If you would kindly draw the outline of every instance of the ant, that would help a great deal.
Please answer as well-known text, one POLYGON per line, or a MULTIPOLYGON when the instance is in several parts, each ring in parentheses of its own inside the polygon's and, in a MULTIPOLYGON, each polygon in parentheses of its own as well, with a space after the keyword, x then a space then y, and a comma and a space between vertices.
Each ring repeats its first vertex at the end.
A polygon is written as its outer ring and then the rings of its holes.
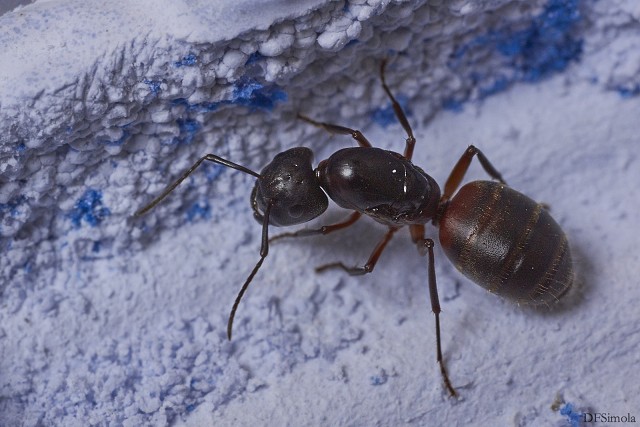
POLYGON ((566 235, 550 215, 545 206, 508 187, 500 174, 481 151, 472 145, 466 149, 448 177, 442 194, 436 181, 411 161, 416 140, 405 113, 391 92, 385 80, 385 59, 379 69, 382 86, 392 105, 396 116, 407 135, 403 154, 374 147, 359 130, 313 120, 299 113, 297 118, 333 134, 350 135, 359 146, 339 150, 312 169, 312 151, 305 147, 295 147, 280 153, 259 173, 212 154, 204 155, 176 181, 145 207, 133 214, 138 217, 153 209, 204 161, 210 161, 254 176, 257 180, 251 195, 251 204, 255 218, 262 226, 260 258, 241 288, 231 309, 226 333, 231 340, 233 321, 240 301, 268 254, 270 241, 285 237, 298 237, 331 233, 351 226, 364 214, 389 228, 363 267, 350 267, 340 262, 319 266, 316 271, 339 268, 352 275, 361 275, 372 272, 380 256, 395 233, 404 226, 408 226, 411 238, 421 256, 427 256, 428 285, 432 310, 435 316, 437 362, 446 388, 451 396, 457 396, 449 378, 441 355, 440 307, 435 274, 433 240, 425 237, 425 224, 430 222, 439 229, 439 240, 446 255, 465 276, 491 292, 523 304, 538 306, 555 302, 569 290, 573 281, 573 267, 566 235), (288 226, 308 222, 323 213, 328 207, 328 197, 341 207, 353 211, 346 220, 314 229, 305 229, 269 238, 268 226, 288 226), (475 155, 484 170, 494 181, 473 181, 458 189, 475 155))

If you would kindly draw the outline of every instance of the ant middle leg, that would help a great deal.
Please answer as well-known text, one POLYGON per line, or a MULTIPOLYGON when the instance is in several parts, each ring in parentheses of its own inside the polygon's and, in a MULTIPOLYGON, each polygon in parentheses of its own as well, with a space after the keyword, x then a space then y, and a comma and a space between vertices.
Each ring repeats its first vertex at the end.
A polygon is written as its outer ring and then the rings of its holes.
POLYGON ((295 232, 288 232, 277 235, 273 237, 268 241, 272 242, 283 238, 296 237, 302 237, 321 234, 321 235, 325 235, 348 227, 355 223, 362 215, 359 211, 354 211, 347 219, 341 222, 323 226, 317 229, 305 229, 299 230, 295 232))
POLYGON ((404 157, 411 161, 416 140, 409 122, 402 108, 393 95, 386 83, 385 77, 386 59, 381 62, 380 69, 380 76, 383 88, 387 95, 391 100, 395 115, 401 124, 408 136, 406 140, 406 144, 404 153, 404 157))
POLYGON ((350 267, 341 262, 329 263, 315 268, 316 272, 321 272, 333 268, 339 268, 345 271, 351 275, 363 275, 372 272, 379 258, 387 245, 399 227, 390 227, 383 238, 374 249, 367 262, 363 267, 350 267))
POLYGON ((459 186, 470 165, 472 159, 476 155, 486 173, 496 180, 503 184, 506 184, 501 175, 489 161, 483 153, 479 149, 472 145, 470 145, 465 151, 452 170, 445 184, 442 199, 447 200, 450 198, 459 186))
POLYGON ((354 139, 355 139, 360 146, 367 148, 372 146, 370 142, 366 138, 360 131, 338 125, 323 122, 319 122, 312 119, 299 113, 296 116, 300 119, 317 127, 322 128, 331 133, 334 134, 350 135, 354 139))

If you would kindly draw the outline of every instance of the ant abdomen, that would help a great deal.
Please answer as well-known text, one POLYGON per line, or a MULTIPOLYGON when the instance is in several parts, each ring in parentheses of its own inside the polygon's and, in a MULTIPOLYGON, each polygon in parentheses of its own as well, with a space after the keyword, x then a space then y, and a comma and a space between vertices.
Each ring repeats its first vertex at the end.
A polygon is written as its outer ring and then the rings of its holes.
POLYGON ((543 205, 501 183, 486 181, 473 181, 463 186, 449 202, 439 224, 440 228, 439 239, 446 255, 465 276, 491 292, 522 304, 537 305, 552 305, 571 287, 573 280, 572 261, 567 239, 565 234, 543 205))

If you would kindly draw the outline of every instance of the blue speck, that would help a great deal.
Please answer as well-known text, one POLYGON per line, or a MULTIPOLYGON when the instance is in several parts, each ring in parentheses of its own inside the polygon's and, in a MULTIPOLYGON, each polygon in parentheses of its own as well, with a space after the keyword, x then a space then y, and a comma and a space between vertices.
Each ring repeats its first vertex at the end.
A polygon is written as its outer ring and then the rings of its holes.
POLYGON ((640 94, 640 84, 635 84, 637 85, 629 86, 623 86, 617 87, 617 90, 621 97, 627 99, 636 96, 640 94))
POLYGON ((194 139, 196 135, 201 128, 201 124, 197 121, 193 119, 188 118, 186 119, 178 119, 177 122, 180 133, 179 137, 174 137, 172 142, 177 143, 190 144, 194 139))
POLYGON ((376 386, 384 384, 386 382, 386 378, 385 378, 378 376, 372 376, 371 378, 370 376, 370 384, 376 386))
POLYGON ((101 242, 99 241, 94 241, 92 248, 92 252, 96 253, 100 251, 101 247, 101 242))
POLYGON ((19 195, 6 203, 0 203, 0 214, 4 215, 8 212, 14 218, 19 216, 21 212, 19 208, 23 204, 27 201, 27 197, 23 195, 19 195))
POLYGON ((232 94, 230 98, 216 102, 190 103, 184 98, 178 98, 170 102, 172 106, 183 106, 187 112, 209 112, 217 110, 220 106, 227 105, 235 105, 248 106, 251 110, 260 109, 271 111, 277 102, 283 101, 287 101, 287 93, 275 85, 266 86, 252 79, 246 77, 242 77, 234 84, 232 94))
POLYGON ((382 385, 386 383, 388 379, 388 376, 384 370, 383 371, 382 369, 378 375, 374 375, 370 377, 370 384, 374 386, 377 386, 382 385))
POLYGON ((186 217, 187 221, 191 222, 197 219, 211 219, 211 205, 206 201, 202 203, 197 202, 192 205, 186 212, 186 217))
MULTIPOLYGON (((373 110, 370 114, 372 121, 385 128, 398 122, 392 105, 390 101, 386 106, 373 110)), ((396 99, 404 111, 407 116, 412 116, 412 111, 408 107, 408 99, 405 95, 399 94, 401 95, 396 96, 396 99)))
POLYGON ((191 104, 186 98, 178 98, 171 101, 171 106, 184 106, 187 112, 211 112, 217 110, 221 103, 215 102, 207 102, 191 104))
POLYGON ((24 153, 22 152, 26 151, 26 145, 23 143, 19 143, 16 148, 16 151, 19 153, 24 153))
POLYGON ((264 57, 263 55, 256 51, 250 55, 245 63, 245 65, 249 65, 257 62, 263 59, 264 57))
POLYGON ((160 91, 161 81, 158 81, 146 79, 142 81, 149 87, 149 89, 153 95, 157 95, 160 91))
POLYGON ((110 210, 102 204, 102 194, 100 190, 88 189, 75 204, 73 209, 67 214, 76 228, 80 227, 83 220, 92 227, 99 225, 103 219, 111 214, 110 210))
POLYGON ((350 39, 345 46, 345 48, 348 47, 355 45, 360 43, 361 42, 357 39, 350 39))
POLYGON ((195 65, 197 61, 197 57, 195 54, 191 53, 183 57, 181 61, 176 61, 174 62, 174 66, 180 68, 180 67, 189 66, 193 66, 195 65))
POLYGON ((190 404, 186 406, 187 413, 188 412, 192 412, 196 407, 196 405, 192 404, 190 404))
POLYGON ((448 98, 442 101, 442 107, 443 109, 455 112, 462 112, 463 108, 464 100, 461 100, 453 98, 448 98))
POLYGON ((571 403, 567 403, 560 409, 560 414, 566 416, 572 427, 581 427, 582 423, 583 413, 578 411, 574 411, 573 405, 571 403))
POLYGON ((234 85, 233 94, 229 102, 233 104, 247 106, 256 109, 272 110, 277 102, 287 100, 286 92, 274 85, 267 87, 260 83, 250 78, 242 77, 234 85))

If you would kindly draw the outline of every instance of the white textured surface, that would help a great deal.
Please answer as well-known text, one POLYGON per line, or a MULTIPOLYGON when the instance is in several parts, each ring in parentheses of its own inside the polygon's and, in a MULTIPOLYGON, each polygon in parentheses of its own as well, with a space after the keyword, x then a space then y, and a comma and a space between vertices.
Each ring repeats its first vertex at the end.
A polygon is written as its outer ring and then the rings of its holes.
MULTIPOLYGON (((212 425, 374 425, 571 425, 567 417, 549 409, 559 393, 579 411, 638 414, 637 388, 624 369, 638 365, 640 344, 637 237, 639 211, 637 146, 640 76, 638 8, 634 1, 581 2, 584 16, 575 32, 584 40, 582 61, 535 85, 519 84, 488 99, 487 81, 498 81, 512 70, 480 45, 488 30, 511 22, 517 29, 539 14, 547 2, 469 1, 348 4, 312 2, 291 8, 284 2, 245 2, 249 9, 225 9, 218 3, 146 8, 119 1, 97 9, 91 2, 41 2, 0 16, 0 41, 11 48, 0 52, 0 203, 2 246, 0 297, 0 425, 212 425), (211 168, 193 178, 141 222, 127 218, 200 155, 210 151, 258 170, 280 149, 300 144, 313 147, 319 160, 351 141, 322 133, 293 119, 295 111, 362 129, 374 144, 400 151, 405 137, 397 124, 382 130, 372 112, 387 105, 375 73, 383 56, 391 56, 388 78, 395 93, 407 98, 418 141, 414 160, 441 184, 468 143, 480 146, 513 187, 548 204, 570 238, 581 286, 551 314, 526 311, 499 300, 463 279, 439 250, 435 255, 443 309, 442 322, 445 359, 461 400, 446 398, 435 361, 433 317, 429 310, 424 263, 402 232, 394 239, 372 275, 354 279, 335 272, 315 275, 312 266, 339 259, 349 263, 363 262, 383 230, 366 220, 337 235, 276 243, 238 311, 233 342, 225 341, 226 317, 238 288, 259 256, 259 230, 247 203, 253 180, 230 170, 211 168), (244 77, 262 93, 286 92, 289 99, 261 109, 238 91, 244 77), (89 187, 101 192, 103 202, 78 217, 78 201, 89 187), (438 112, 447 99, 464 96, 462 113, 438 112), (475 49, 460 66, 450 62, 463 45, 475 49), (467 71, 480 70, 490 77, 474 82, 467 71)), ((320 223, 343 217, 333 208, 320 223)), ((468 178, 485 178, 476 165, 468 178)))

